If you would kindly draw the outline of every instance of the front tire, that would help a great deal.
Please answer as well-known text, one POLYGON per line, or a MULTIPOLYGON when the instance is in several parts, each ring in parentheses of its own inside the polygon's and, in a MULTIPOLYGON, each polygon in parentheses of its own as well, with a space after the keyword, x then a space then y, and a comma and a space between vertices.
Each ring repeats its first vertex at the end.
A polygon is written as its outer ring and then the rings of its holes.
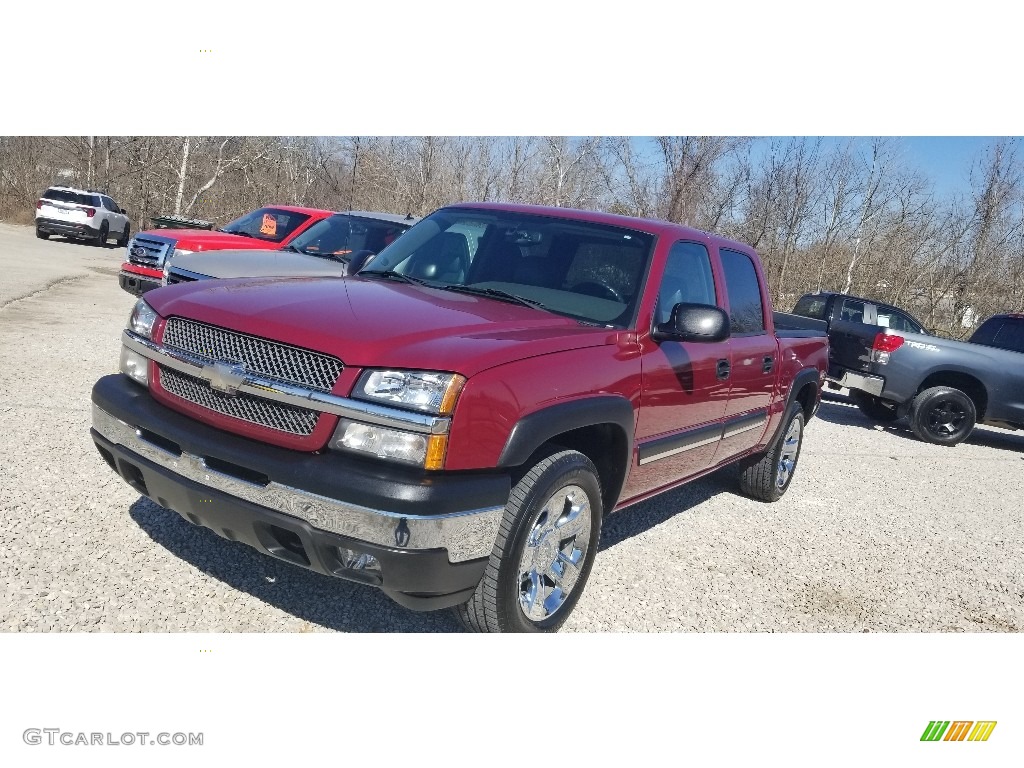
POLYGON ((784 495, 792 481, 800 455, 805 418, 799 402, 794 402, 789 408, 783 421, 782 432, 776 443, 762 456, 742 466, 740 474, 740 488, 743 493, 758 500, 774 503, 784 495))
POLYGON ((126 223, 123 233, 119 237, 116 242, 117 246, 122 247, 127 247, 130 237, 130 225, 126 223))
POLYGON ((580 597, 596 556, 603 513, 601 489, 597 471, 590 459, 578 451, 560 450, 539 461, 512 489, 496 541, 483 577, 471 599, 454 610, 466 629, 482 632, 554 632, 563 624, 580 597))
POLYGON ((851 390, 851 398, 865 416, 878 423, 892 423, 899 419, 899 414, 895 406, 891 407, 879 397, 857 390, 851 390))
POLYGON ((965 440, 970 434, 975 426, 977 415, 975 406, 970 397, 960 390, 951 387, 939 386, 922 391, 914 398, 911 408, 910 419, 913 432, 921 440, 938 445, 953 446, 965 440))

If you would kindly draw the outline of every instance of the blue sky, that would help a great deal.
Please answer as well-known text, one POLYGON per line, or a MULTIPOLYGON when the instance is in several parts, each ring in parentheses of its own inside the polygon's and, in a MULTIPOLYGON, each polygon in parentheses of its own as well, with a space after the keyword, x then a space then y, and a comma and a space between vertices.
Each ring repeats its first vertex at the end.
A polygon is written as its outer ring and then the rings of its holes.
POLYGON ((959 192, 966 193, 969 189, 969 174, 972 163, 995 137, 947 137, 907 137, 903 139, 908 151, 908 160, 925 172, 935 184, 937 194, 941 196, 950 196, 959 192))
MULTIPOLYGON (((936 195, 942 198, 951 198, 959 194, 966 195, 969 191, 969 175, 972 164, 996 137, 944 136, 933 137, 923 136, 899 137, 904 150, 904 159, 908 164, 921 170, 934 184, 936 195)), ((836 146, 851 140, 857 141, 859 137, 826 137, 825 147, 836 146)), ((640 152, 644 153, 643 142, 650 141, 647 151, 658 152, 650 139, 641 139, 640 152)), ((756 140, 765 145, 774 137, 766 137, 756 140)), ((858 140, 868 140, 864 137, 858 140)))

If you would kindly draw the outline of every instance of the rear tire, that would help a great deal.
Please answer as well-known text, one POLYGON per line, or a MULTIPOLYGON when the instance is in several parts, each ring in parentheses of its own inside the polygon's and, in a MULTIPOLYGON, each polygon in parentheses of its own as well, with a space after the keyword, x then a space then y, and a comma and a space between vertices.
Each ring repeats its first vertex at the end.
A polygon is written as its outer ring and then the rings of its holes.
POLYGON ((739 479, 741 492, 760 501, 775 502, 784 495, 793 479, 802 446, 802 438, 805 420, 800 403, 795 401, 789 407, 786 413, 778 440, 765 454, 742 465, 739 479))
POLYGON ((881 423, 892 423, 899 419, 899 414, 896 407, 887 405, 885 401, 878 397, 859 390, 851 390, 851 398, 863 414, 873 421, 881 423))
POLYGON ((48 240, 50 236, 49 233, 46 233, 37 228, 36 231, 36 237, 43 240, 48 240))
POLYGON ((953 446, 965 440, 973 430, 977 417, 976 408, 970 397, 960 390, 951 387, 939 386, 922 391, 914 398, 910 413, 910 421, 913 432, 921 440, 938 445, 953 446))
POLYGON ((538 462, 512 489, 492 552, 483 577, 471 599, 453 610, 467 629, 480 632, 554 632, 564 623, 581 595, 596 556, 603 514, 601 490, 597 471, 590 459, 578 451, 560 450, 538 462))
POLYGON ((109 225, 104 221, 100 228, 100 230, 94 243, 99 246, 104 247, 109 236, 109 225))

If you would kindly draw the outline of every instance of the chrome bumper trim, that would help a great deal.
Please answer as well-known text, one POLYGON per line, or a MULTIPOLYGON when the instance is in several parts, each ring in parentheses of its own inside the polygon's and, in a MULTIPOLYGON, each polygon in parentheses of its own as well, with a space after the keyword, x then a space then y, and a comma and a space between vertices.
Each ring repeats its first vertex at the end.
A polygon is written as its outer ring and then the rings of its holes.
POLYGON ((302 520, 322 530, 378 545, 408 549, 446 549, 450 562, 460 562, 489 556, 495 542, 504 511, 503 507, 486 508, 435 516, 415 516, 359 506, 274 482, 264 485, 248 482, 209 468, 202 457, 186 453, 177 455, 145 439, 140 430, 120 420, 93 404, 92 408, 93 428, 106 439, 182 477, 214 489, 302 520))
MULTIPOLYGON (((379 425, 426 434, 447 434, 451 418, 434 416, 396 409, 286 384, 252 374, 246 373, 243 382, 237 386, 237 391, 265 399, 379 425)), ((212 365, 211 361, 179 350, 173 350, 126 330, 121 334, 124 346, 149 359, 180 372, 210 382, 210 377, 204 370, 212 365)))
POLYGON ((881 396, 884 386, 885 380, 881 377, 860 374, 849 371, 845 371, 838 383, 843 387, 851 389, 855 389, 864 391, 875 396, 881 396))

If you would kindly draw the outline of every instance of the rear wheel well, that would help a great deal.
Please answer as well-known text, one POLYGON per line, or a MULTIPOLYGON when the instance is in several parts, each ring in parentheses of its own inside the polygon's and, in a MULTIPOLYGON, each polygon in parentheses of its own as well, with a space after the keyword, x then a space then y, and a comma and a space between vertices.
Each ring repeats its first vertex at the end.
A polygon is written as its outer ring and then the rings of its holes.
POLYGON ((800 404, 806 420, 810 420, 814 413, 818 389, 816 383, 807 383, 798 391, 795 398, 800 404))
POLYGON ((973 401, 977 414, 977 420, 981 421, 987 408, 987 391, 982 383, 974 377, 968 374, 951 371, 941 371, 929 375, 918 388, 917 393, 938 386, 945 386, 957 389, 965 393, 973 401))
POLYGON ((606 515, 614 506, 621 492, 630 460, 626 436, 619 425, 606 423, 579 428, 554 436, 536 450, 524 464, 516 468, 512 478, 513 486, 543 458, 562 449, 575 450, 587 456, 597 468, 601 485, 603 510, 606 515))

